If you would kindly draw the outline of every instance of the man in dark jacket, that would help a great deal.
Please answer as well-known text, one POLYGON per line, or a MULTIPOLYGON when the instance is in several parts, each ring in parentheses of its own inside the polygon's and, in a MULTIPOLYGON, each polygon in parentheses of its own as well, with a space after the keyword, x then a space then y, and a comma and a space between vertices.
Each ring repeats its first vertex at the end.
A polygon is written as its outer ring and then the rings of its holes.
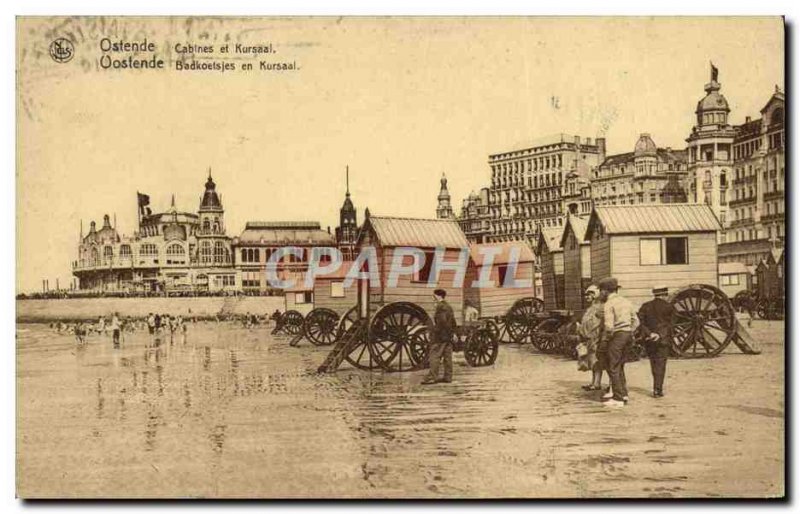
POLYGON ((421 384, 433 384, 439 382, 444 382, 448 383, 452 381, 452 371, 453 367, 452 360, 452 339, 456 329, 456 322, 453 310, 446 300, 446 290, 436 289, 433 294, 437 305, 434 317, 434 322, 429 353, 429 361, 430 365, 429 374, 421 384), (444 378, 439 380, 439 366, 444 359, 444 378))
POLYGON ((645 345, 650 361, 653 378, 653 397, 658 398, 663 396, 663 386, 666 370, 666 365, 670 350, 672 339, 672 320, 674 308, 666 299, 668 295, 668 288, 664 286, 655 286, 652 290, 655 299, 643 304, 638 313, 641 323, 642 331, 645 337, 645 345))

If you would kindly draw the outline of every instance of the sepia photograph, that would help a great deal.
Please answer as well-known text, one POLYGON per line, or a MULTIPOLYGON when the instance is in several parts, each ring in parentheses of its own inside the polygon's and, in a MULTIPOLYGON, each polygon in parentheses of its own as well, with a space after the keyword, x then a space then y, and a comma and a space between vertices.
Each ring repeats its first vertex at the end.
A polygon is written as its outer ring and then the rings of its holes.
POLYGON ((787 499, 787 333, 786 20, 777 16, 20 16, 15 19, 15 442, 16 496, 21 499, 449 499, 787 499))

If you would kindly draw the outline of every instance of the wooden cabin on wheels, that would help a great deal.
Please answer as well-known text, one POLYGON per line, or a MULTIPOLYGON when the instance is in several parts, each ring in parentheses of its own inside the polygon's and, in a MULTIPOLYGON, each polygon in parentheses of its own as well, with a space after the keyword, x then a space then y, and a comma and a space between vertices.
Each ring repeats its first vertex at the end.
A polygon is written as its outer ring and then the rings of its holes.
POLYGON ((668 287, 671 295, 670 300, 676 310, 673 320, 673 350, 679 355, 686 357, 708 357, 718 355, 736 335, 737 329, 734 309, 728 297, 718 287, 717 231, 722 228, 709 206, 704 204, 673 204, 605 206, 596 206, 590 217, 586 235, 591 244, 591 267, 593 280, 599 280, 605 277, 615 277, 618 281, 623 295, 637 307, 652 298, 651 289, 656 283, 668 287))
POLYGON ((568 215, 560 243, 563 252, 564 270, 564 308, 576 312, 581 311, 587 307, 584 303, 584 291, 592 283, 591 264, 591 244, 586 238, 586 233, 588 226, 588 219, 573 215, 568 215))
POLYGON ((563 234, 563 227, 540 228, 536 246, 536 253, 539 258, 545 310, 564 309, 564 254, 561 245, 561 241, 563 234))
POLYGON ((626 297, 637 306, 652 298, 651 289, 655 283, 663 284, 673 290, 689 284, 708 284, 718 288, 717 231, 722 228, 709 206, 701 204, 658 204, 642 205, 599 206, 594 209, 589 221, 586 237, 591 242, 591 275, 596 281, 606 277, 616 277, 626 297))
POLYGON ((533 297, 533 287, 535 264, 535 256, 529 245, 523 242, 502 242, 504 243, 473 244, 470 248, 470 261, 465 280, 464 297, 465 305, 472 305, 478 310, 480 318, 495 318, 505 316, 511 304, 519 300, 533 297), (474 282, 484 278, 492 287, 473 287, 474 282), (531 285, 524 287, 515 287, 515 283, 531 285), (483 265, 489 262, 492 264, 483 270, 483 265))

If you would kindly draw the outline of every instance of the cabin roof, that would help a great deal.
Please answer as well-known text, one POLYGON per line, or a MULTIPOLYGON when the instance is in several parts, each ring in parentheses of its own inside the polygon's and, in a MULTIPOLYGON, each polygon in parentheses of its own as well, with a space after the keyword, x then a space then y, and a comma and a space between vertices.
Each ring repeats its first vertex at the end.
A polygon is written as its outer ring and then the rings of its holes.
POLYGON ((483 265, 484 254, 480 252, 480 248, 485 248, 492 247, 501 249, 500 253, 494 255, 493 264, 503 265, 509 263, 512 249, 517 248, 519 252, 517 262, 519 263, 534 262, 535 258, 534 254, 529 245, 523 242, 503 242, 501 243, 494 243, 474 244, 470 246, 470 256, 475 265, 479 266, 483 265))
POLYGON ((677 233, 706 232, 714 232, 721 229, 719 222, 709 206, 704 204, 672 204, 599 206, 594 209, 590 218, 588 230, 586 236, 590 238, 596 224, 600 222, 607 234, 677 233))
POLYGON ((397 247, 404 246, 420 248, 468 248, 469 244, 463 232, 456 221, 445 219, 424 219, 376 216, 371 215, 365 221, 362 231, 371 225, 381 245, 387 247, 397 247))
POLYGON ((588 218, 570 215, 567 218, 559 243, 561 248, 563 248, 565 244, 565 240, 567 233, 567 228, 571 227, 576 236, 577 239, 581 245, 586 241, 586 237, 588 228, 588 218))
POLYGON ((729 262, 725 263, 719 263, 719 274, 748 274, 750 273, 746 265, 740 262, 729 262))
POLYGON ((546 250, 549 252, 558 251, 562 249, 562 247, 560 243, 562 238, 564 229, 560 227, 549 227, 547 228, 541 228, 537 242, 537 253, 541 253, 542 249, 542 245, 546 246, 546 250))

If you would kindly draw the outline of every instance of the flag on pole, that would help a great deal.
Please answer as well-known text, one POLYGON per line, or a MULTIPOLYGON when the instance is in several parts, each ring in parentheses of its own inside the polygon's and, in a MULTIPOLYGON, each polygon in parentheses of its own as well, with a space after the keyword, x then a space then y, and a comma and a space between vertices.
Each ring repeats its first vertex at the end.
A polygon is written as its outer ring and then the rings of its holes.
POLYGON ((717 82, 718 80, 718 68, 713 65, 713 62, 710 62, 711 70, 711 82, 717 82))
POLYGON ((144 194, 137 192, 137 198, 139 210, 140 215, 146 215, 147 213, 145 207, 149 205, 150 201, 149 195, 144 194))

